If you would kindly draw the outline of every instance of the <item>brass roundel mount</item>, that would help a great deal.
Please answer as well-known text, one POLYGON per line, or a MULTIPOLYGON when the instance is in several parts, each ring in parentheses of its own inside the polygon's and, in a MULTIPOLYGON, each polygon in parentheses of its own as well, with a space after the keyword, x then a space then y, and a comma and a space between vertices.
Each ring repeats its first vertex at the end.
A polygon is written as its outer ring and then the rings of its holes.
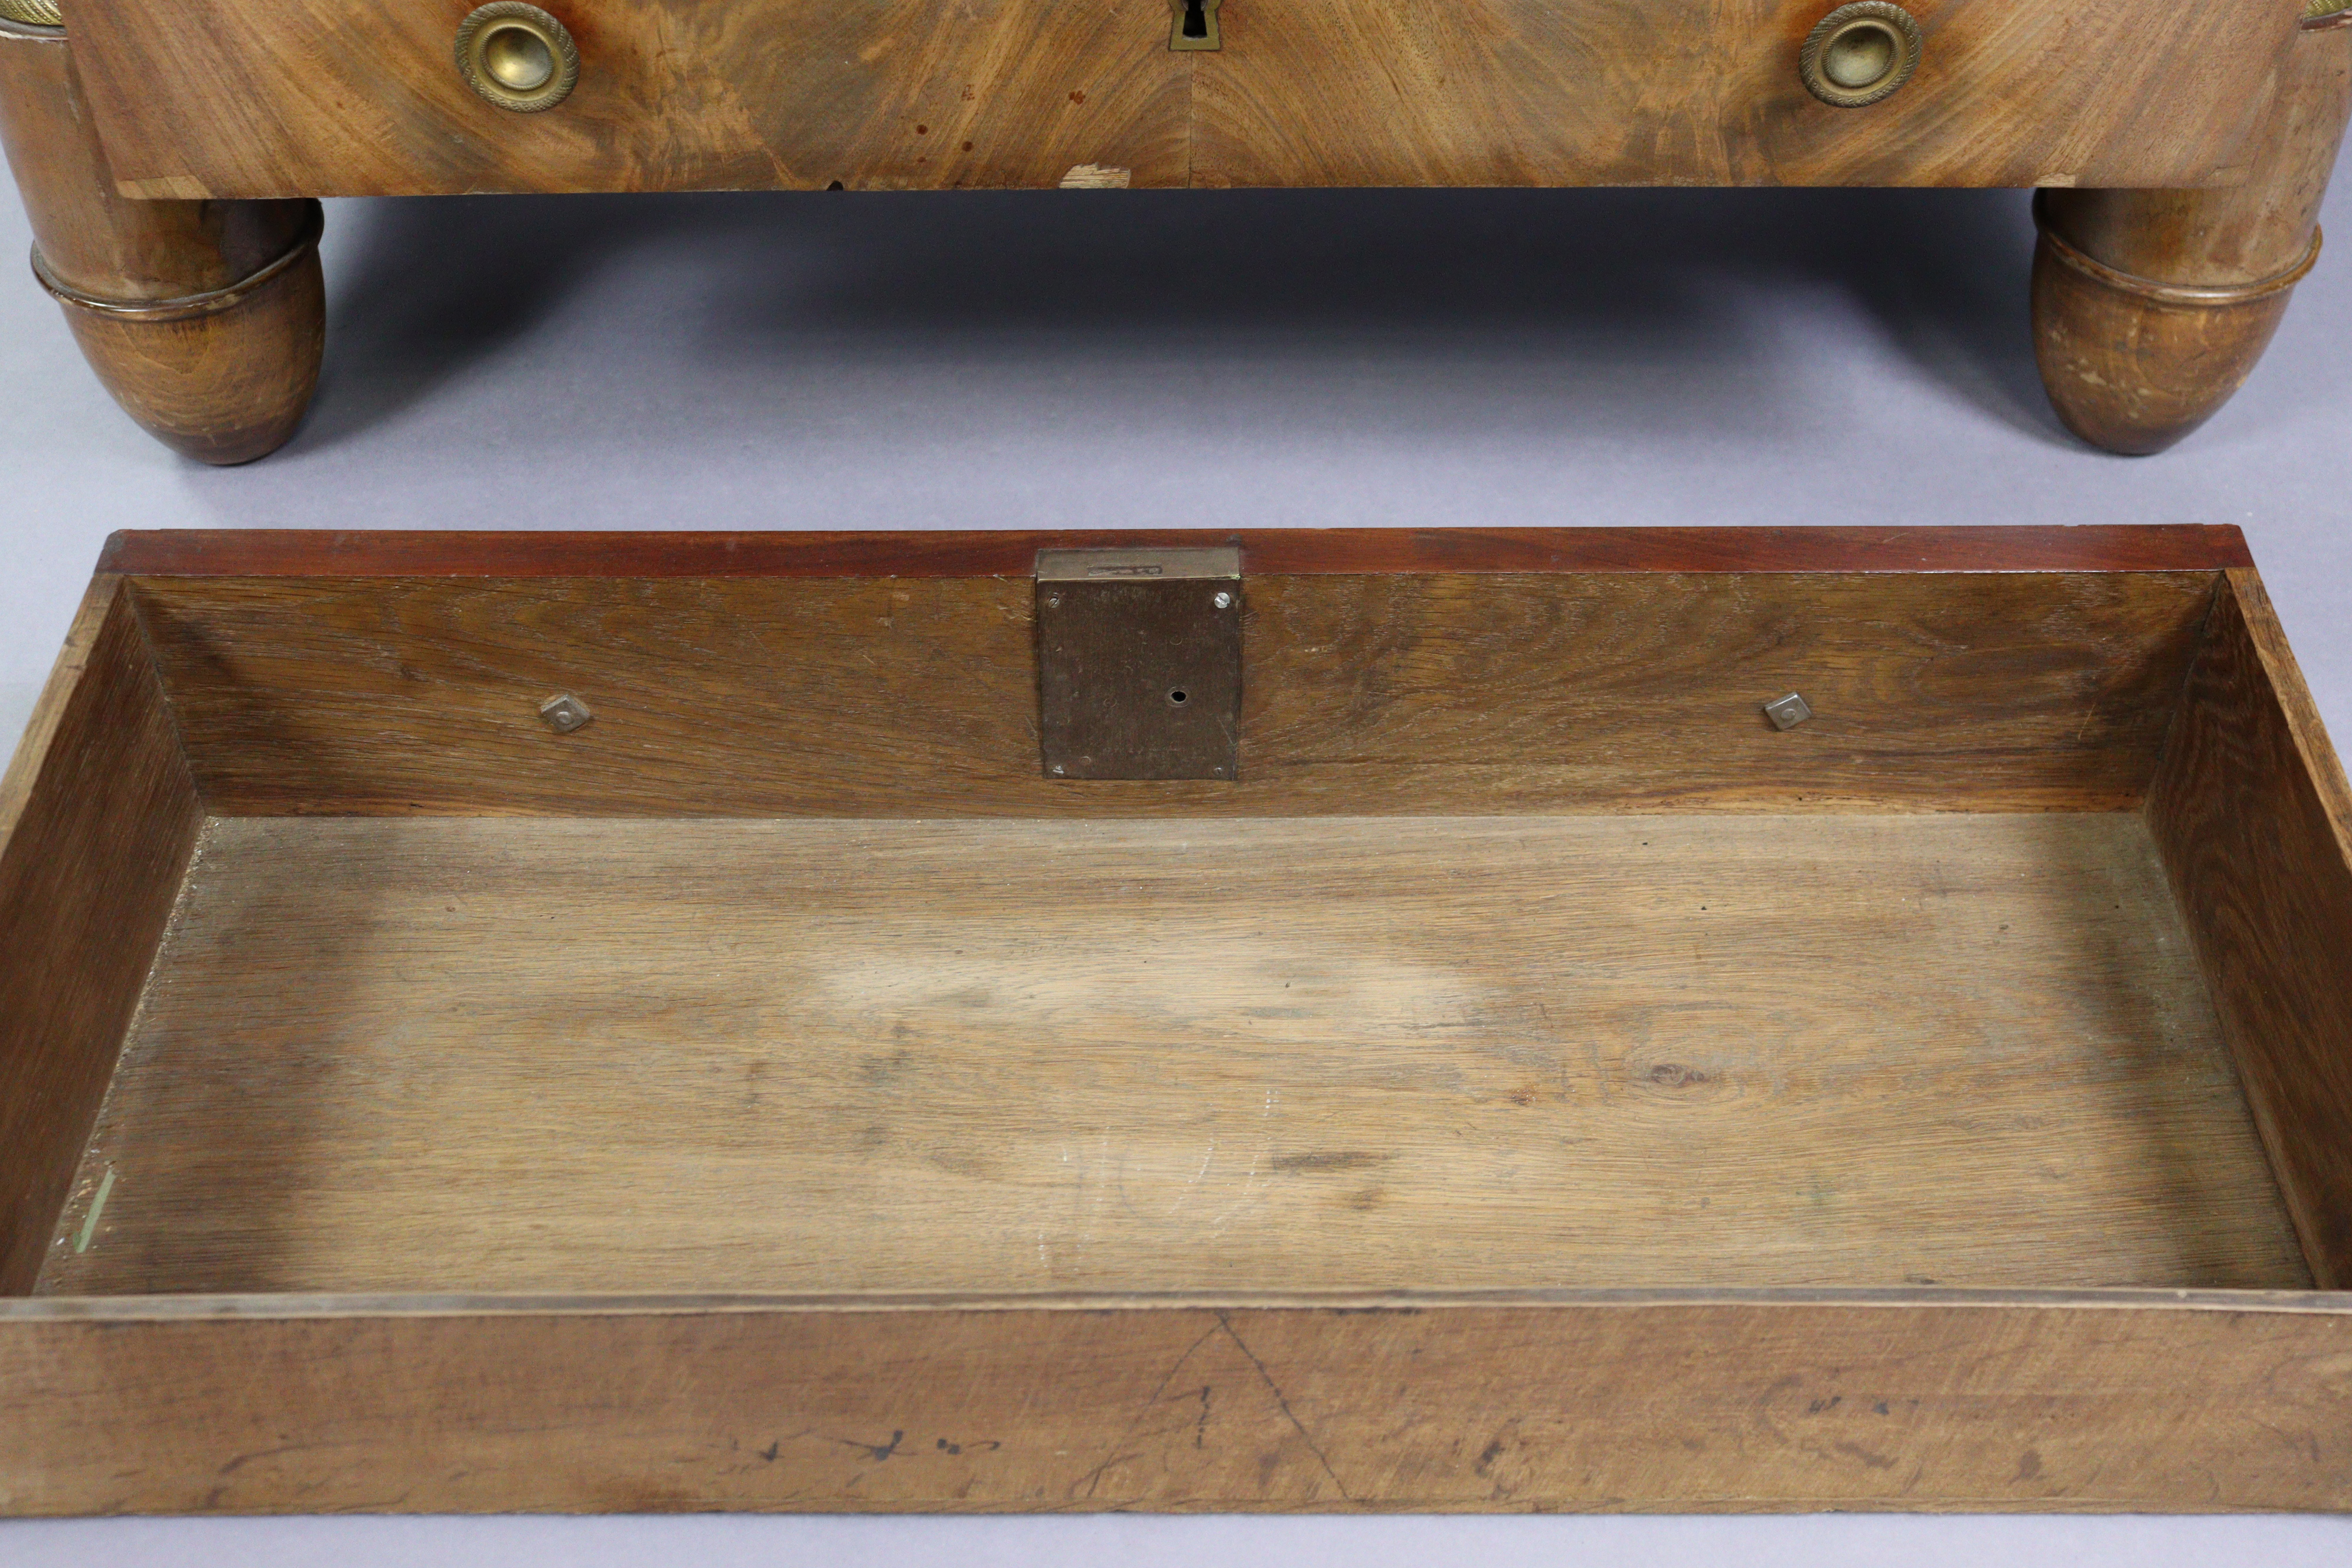
POLYGON ((495 0, 472 11, 459 26, 455 41, 456 60, 462 76, 478 95, 500 108, 521 112, 545 110, 562 101, 577 82, 580 62, 573 38, 560 20, 539 7, 518 0, 495 0))
POLYGON ((1886 0, 1861 0, 1834 9, 1814 27, 1802 47, 1800 64, 1803 83, 1815 97, 1837 108, 1861 108, 1882 101, 1907 83, 1919 63, 1924 41, 1917 23, 1906 9, 1886 0))
POLYGON ((63 19, 58 0, 0 0, 0 18, 26 26, 41 27, 63 27, 63 19))

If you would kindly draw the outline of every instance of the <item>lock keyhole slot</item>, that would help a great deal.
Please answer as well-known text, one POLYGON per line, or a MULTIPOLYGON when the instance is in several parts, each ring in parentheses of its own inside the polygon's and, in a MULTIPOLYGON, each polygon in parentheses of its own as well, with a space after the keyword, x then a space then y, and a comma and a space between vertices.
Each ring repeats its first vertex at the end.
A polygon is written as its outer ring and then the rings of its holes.
POLYGON ((1171 47, 1179 50, 1214 50, 1222 47, 1217 16, 1220 0, 1170 0, 1172 24, 1171 47))

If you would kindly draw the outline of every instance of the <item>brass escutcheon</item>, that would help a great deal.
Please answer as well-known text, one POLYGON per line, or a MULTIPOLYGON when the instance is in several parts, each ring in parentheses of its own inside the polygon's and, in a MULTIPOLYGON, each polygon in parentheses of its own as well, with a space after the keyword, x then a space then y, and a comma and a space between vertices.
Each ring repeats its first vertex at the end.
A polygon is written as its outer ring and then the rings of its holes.
POLYGON ((1218 16, 1220 0, 1170 0, 1171 21, 1171 48, 1174 50, 1218 50, 1221 47, 1218 16))
POLYGON ((495 0, 472 11, 460 25, 455 41, 456 63, 467 81, 483 99, 501 108, 524 112, 544 110, 563 100, 577 82, 580 60, 572 35, 555 16, 520 0, 495 0))
POLYGON ((1880 102, 1908 81, 1919 63, 1924 39, 1916 20, 1900 6, 1883 0, 1862 0, 1834 9, 1811 30, 1801 51, 1801 75, 1809 91, 1833 107, 1858 108, 1880 102))
POLYGON ((36 27, 61 27, 64 21, 57 0, 0 0, 0 19, 14 22, 21 26, 36 27))

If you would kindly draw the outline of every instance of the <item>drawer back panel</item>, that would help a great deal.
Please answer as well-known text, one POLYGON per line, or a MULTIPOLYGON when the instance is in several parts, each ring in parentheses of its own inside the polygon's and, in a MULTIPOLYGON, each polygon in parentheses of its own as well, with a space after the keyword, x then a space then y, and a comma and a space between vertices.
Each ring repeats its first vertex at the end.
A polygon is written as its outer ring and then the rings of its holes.
POLYGON ((1799 79, 1798 56, 1826 0, 1223 0, 1216 51, 1174 51, 1160 0, 893 0, 844 6, 813 0, 551 0, 582 58, 578 87, 551 110, 517 113, 478 98, 457 68, 452 44, 468 0, 77 0, 71 39, 118 180, 131 195, 186 197, 720 189, 1048 187, 1063 183, 1174 186, 1710 184, 2191 185, 2233 183, 2302 10, 2301 0, 1916 0, 1925 47, 1915 79, 1883 103, 1844 110, 1816 100, 1799 79))
POLYGON ((219 814, 960 816, 1422 815, 1631 810, 2116 810, 2137 806, 2151 775, 2216 586, 2211 572, 1906 574, 1714 573, 1255 574, 1246 579, 1238 781, 1055 782, 1041 766, 1033 582, 1011 576, 734 578, 141 578, 133 588, 208 805, 219 814), (595 715, 577 734, 553 733, 539 708, 556 693, 575 694, 595 715), (1767 721, 1761 704, 1801 692, 1815 716, 1784 733, 1767 721))

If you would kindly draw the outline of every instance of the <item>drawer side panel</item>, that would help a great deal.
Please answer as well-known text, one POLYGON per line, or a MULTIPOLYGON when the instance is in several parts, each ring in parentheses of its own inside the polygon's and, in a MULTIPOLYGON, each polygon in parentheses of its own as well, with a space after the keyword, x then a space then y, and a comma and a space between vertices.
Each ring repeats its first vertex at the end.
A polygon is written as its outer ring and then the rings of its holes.
POLYGON ((129 599, 102 579, 76 628, 10 782, 24 792, 0 853, 0 1295, 32 1289, 201 826, 201 806, 142 634, 129 599))
POLYGON ((2259 579, 2252 571, 2231 571, 2152 790, 2147 812, 2213 991, 2224 1031, 2315 1277, 2325 1289, 2352 1284, 2352 794, 2259 579))

